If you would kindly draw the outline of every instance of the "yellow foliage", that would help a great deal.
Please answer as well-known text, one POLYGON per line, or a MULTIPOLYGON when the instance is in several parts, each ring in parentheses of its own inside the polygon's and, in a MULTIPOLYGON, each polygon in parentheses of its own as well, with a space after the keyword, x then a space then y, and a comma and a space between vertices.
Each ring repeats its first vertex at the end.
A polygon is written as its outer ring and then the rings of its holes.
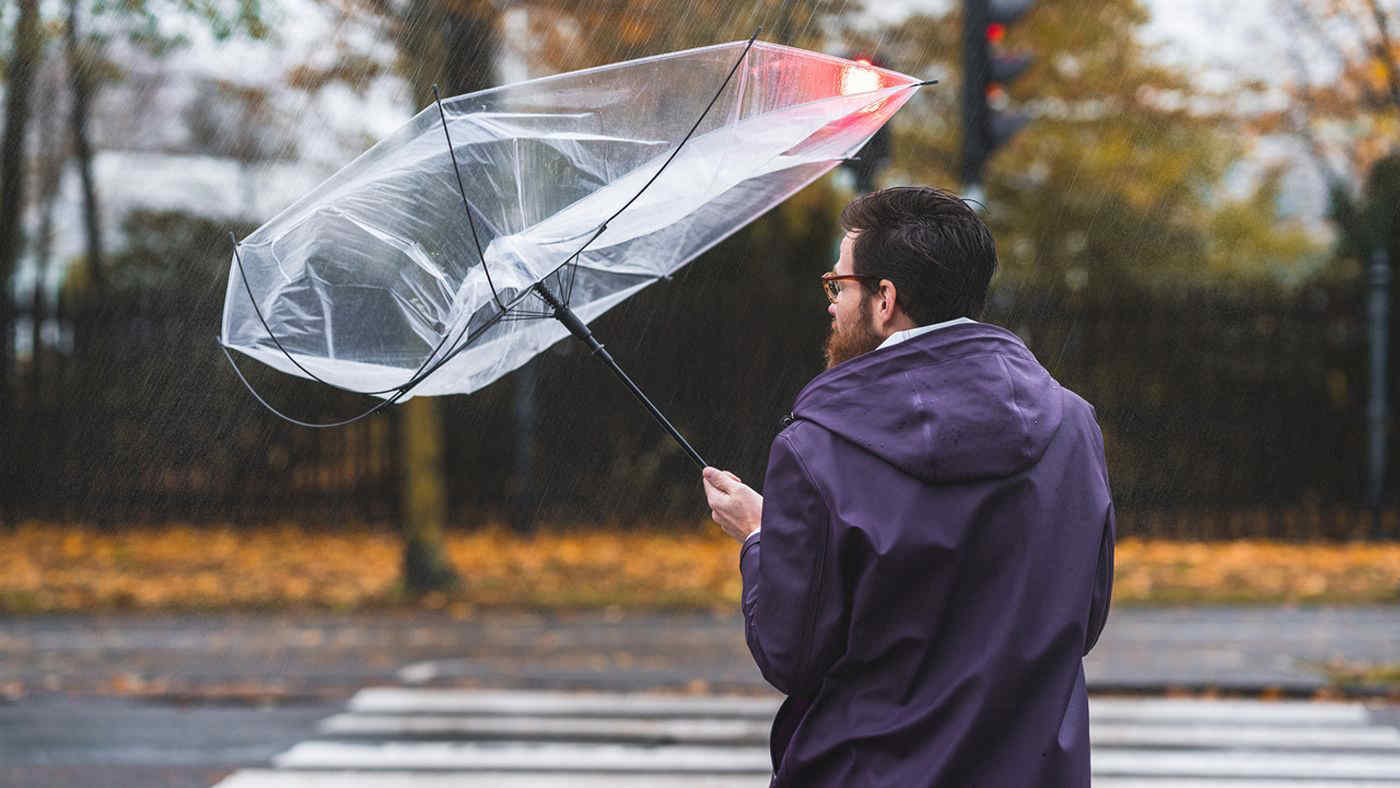
MULTIPOLYGON (((409 603, 398 594, 401 540, 392 532, 351 528, 335 532, 282 525, 250 529, 182 526, 129 528, 109 533, 76 526, 28 523, 0 535, 0 612, 297 607, 352 609, 409 603)), ((679 531, 555 530, 525 538, 497 528, 446 535, 446 556, 466 582, 460 591, 426 597, 417 603, 463 617, 480 608, 512 607, 625 609, 662 608, 734 610, 740 591, 736 545, 709 526, 679 531)), ((1225 602, 1295 603, 1393 601, 1400 595, 1400 544, 1298 544, 1248 540, 1210 543, 1128 539, 1117 546, 1114 603, 1225 602)))
POLYGON ((1118 545, 1114 595, 1116 602, 1231 601, 1296 603, 1393 601, 1400 596, 1400 544, 1386 543, 1306 544, 1245 540, 1226 542, 1182 542, 1126 540, 1118 545))

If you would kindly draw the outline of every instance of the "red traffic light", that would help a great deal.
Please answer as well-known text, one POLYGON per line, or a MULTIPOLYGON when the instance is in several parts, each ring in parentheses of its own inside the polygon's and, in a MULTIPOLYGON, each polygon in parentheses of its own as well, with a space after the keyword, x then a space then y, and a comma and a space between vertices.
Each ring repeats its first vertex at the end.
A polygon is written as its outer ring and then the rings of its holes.
POLYGON ((1006 26, 1001 23, 989 23, 986 28, 986 37, 988 41, 993 44, 999 44, 1004 39, 1006 31, 1006 26))

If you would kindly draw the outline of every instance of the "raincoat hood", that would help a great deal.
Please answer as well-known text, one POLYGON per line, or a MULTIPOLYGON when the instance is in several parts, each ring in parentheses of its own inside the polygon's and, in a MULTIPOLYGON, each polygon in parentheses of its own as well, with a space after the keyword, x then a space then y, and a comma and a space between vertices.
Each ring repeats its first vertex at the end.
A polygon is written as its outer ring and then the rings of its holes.
POLYGON ((931 331, 897 344, 858 356, 820 374, 798 394, 792 417, 809 420, 928 484, 1010 476, 1031 467, 1044 453, 1063 419, 1063 399, 1059 384, 1043 369, 1021 340, 1008 330, 985 323, 966 323, 931 331))

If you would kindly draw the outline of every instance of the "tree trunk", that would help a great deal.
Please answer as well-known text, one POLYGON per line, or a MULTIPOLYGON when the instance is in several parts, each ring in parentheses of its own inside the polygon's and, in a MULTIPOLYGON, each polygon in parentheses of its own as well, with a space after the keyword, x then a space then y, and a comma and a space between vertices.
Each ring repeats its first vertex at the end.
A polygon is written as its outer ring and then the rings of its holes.
MULTIPOLYGON (((51 111, 38 115, 37 130, 39 137, 38 189, 39 225, 34 249, 35 281, 31 306, 31 359, 29 377, 29 407, 37 412, 43 402, 43 374, 42 329, 45 318, 45 282, 52 257, 54 213, 66 157, 60 137, 58 116, 51 111)), ((47 89, 52 83, 47 84, 41 89, 47 89)))
POLYGON ((401 524, 405 541, 402 565, 404 590, 414 594, 450 588, 458 584, 460 579, 443 556, 442 542, 446 511, 446 490, 442 457, 442 422, 437 402, 428 397, 414 397, 401 407, 401 457, 403 472, 401 524))
MULTIPOLYGON (((7 403, 13 402, 13 329, 15 321, 15 308, 12 287, 13 274, 22 244, 21 211, 24 199, 24 174, 23 157, 30 110, 29 99, 33 76, 39 57, 41 41, 37 0, 19 0, 19 9, 9 67, 3 140, 0 144, 0 397, 7 403)), ((14 461, 0 461, 0 501, 13 501, 16 493, 17 471, 14 461)), ((0 453, 13 459, 15 442, 13 435, 12 406, 0 407, 0 435, 6 436, 0 453)), ((0 503, 0 523, 9 523, 14 515, 7 504, 0 503)))
POLYGON ((536 397, 537 381, 536 366, 528 362, 514 373, 514 379, 516 446, 514 472, 508 488, 509 497, 507 511, 510 526, 517 534, 528 535, 534 532, 536 523, 537 499, 532 495, 534 491, 535 461, 534 446, 537 417, 536 397))
POLYGON ((37 413, 42 401, 43 375, 42 326, 44 319, 44 295, 43 278, 46 272, 46 260, 41 261, 36 258, 36 268, 34 288, 31 295, 30 320, 30 358, 28 380, 29 395, 24 405, 33 413, 37 413))
MULTIPOLYGON (((399 409, 402 420, 400 435, 403 466, 403 499, 400 523, 405 543, 403 559, 404 587, 411 594, 453 586, 461 581, 442 555, 442 530, 446 515, 446 483, 442 457, 443 425, 437 401, 429 397, 415 397, 399 409)), ((490 65, 495 53, 497 12, 488 2, 462 4, 431 0, 414 0, 403 23, 400 41, 403 65, 414 87, 415 110, 433 102, 432 85, 440 82, 445 97, 491 85, 490 65)))
POLYGON ((100 299, 105 290, 105 274, 99 209, 92 167, 93 152, 88 133, 89 110, 92 91, 93 54, 90 44, 81 44, 78 32, 78 0, 69 0, 66 30, 66 46, 72 89, 72 108, 71 121, 74 151, 78 164, 83 194, 83 211, 87 245, 86 264, 92 295, 100 299))

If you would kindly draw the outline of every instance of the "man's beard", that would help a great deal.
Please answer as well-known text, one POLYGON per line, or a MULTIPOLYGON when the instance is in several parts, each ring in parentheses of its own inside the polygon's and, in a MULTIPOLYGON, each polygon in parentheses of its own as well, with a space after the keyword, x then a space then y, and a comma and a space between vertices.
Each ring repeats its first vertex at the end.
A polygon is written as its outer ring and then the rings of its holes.
POLYGON ((827 369, 877 348, 884 339, 874 329, 872 299, 863 298, 855 325, 848 328, 840 328, 838 324, 833 325, 825 346, 827 369))

